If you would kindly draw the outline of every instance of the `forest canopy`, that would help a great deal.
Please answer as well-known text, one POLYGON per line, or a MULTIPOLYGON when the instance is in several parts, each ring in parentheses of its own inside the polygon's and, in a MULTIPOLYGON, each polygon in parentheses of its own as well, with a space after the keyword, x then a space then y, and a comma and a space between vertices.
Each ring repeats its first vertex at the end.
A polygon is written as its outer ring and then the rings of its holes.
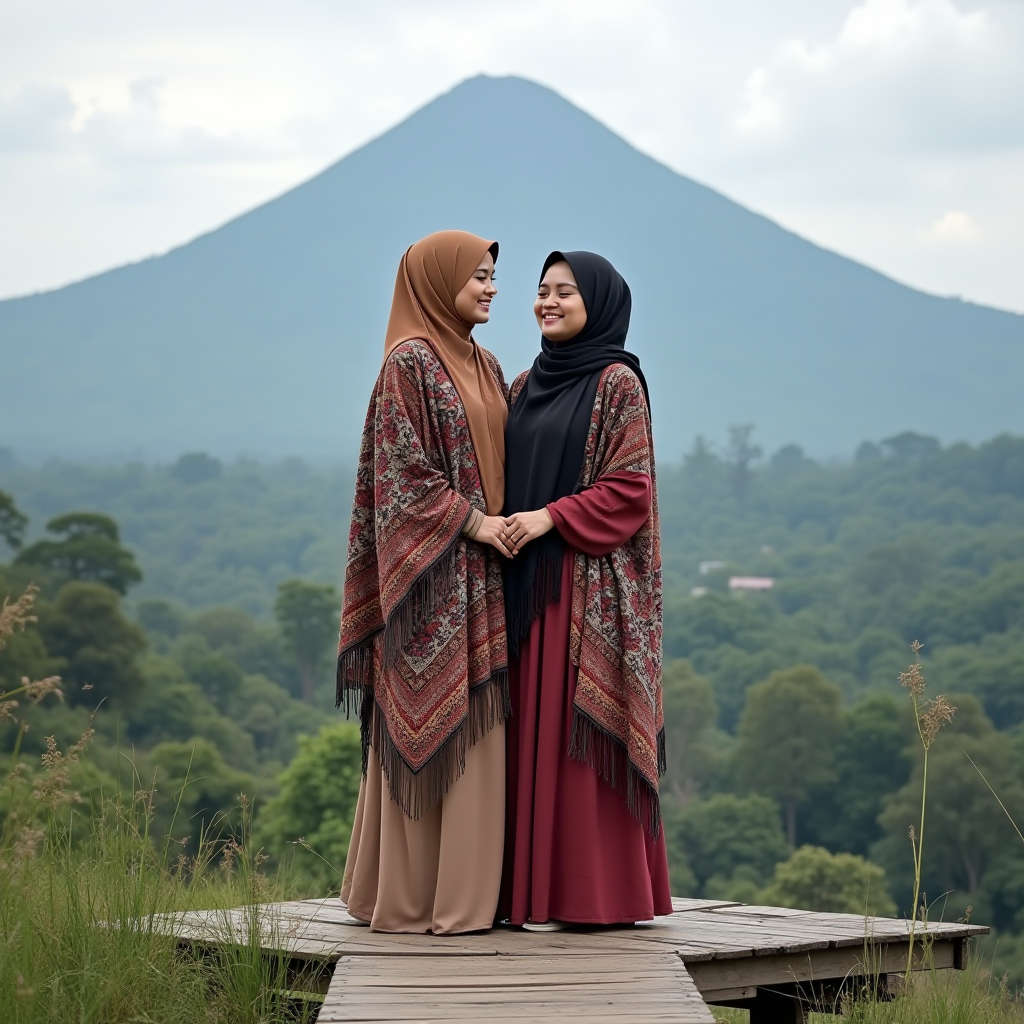
MULTIPOLYGON (((1024 847, 978 772, 982 771, 1019 825, 1024 822, 1024 439, 1002 436, 975 447, 909 433, 861 445, 851 463, 820 464, 790 444, 764 459, 751 428, 742 426, 721 449, 699 437, 681 463, 658 466, 665 581, 665 692, 668 762, 663 794, 674 893, 849 910, 907 911, 912 873, 906 834, 920 790, 920 764, 907 697, 898 682, 917 639, 930 693, 943 693, 958 710, 931 752, 935 786, 924 885, 951 918, 967 912, 1000 931, 1000 964, 1024 981, 1024 847), (770 579, 771 588, 748 592, 734 586, 736 576, 770 579)), ((266 465, 189 453, 173 465, 0 464, 0 592, 16 597, 31 580, 41 586, 36 623, 0 652, 0 688, 27 676, 61 675, 64 699, 27 710, 22 756, 38 758, 46 734, 73 744, 98 703, 95 771, 117 776, 117 744, 128 742, 164 794, 185 788, 189 821, 228 815, 239 792, 257 796, 257 836, 273 856, 293 858, 312 892, 338 887, 333 872, 344 860, 358 768, 355 735, 333 709, 331 662, 353 479, 350 470, 315 468, 296 459, 266 465), (310 807, 299 807, 298 791, 311 793, 310 807)), ((15 731, 6 729, 0 745, 10 751, 15 731)), ((195 828, 175 825, 183 840, 195 828)))

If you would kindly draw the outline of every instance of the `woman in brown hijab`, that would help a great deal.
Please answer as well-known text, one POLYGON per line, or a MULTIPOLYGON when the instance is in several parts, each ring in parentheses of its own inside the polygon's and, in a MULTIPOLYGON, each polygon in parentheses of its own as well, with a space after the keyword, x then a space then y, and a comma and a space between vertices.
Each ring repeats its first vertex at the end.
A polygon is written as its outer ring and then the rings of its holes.
POLYGON ((349 540, 338 659, 338 704, 360 709, 364 769, 341 895, 350 913, 379 931, 452 933, 491 928, 499 895, 504 829, 505 720, 509 705, 501 559, 509 556, 503 540, 504 440, 508 392, 497 360, 472 339, 472 327, 488 320, 498 245, 463 231, 444 231, 426 237, 407 250, 399 269, 385 343, 385 360, 372 394, 363 434, 349 540))

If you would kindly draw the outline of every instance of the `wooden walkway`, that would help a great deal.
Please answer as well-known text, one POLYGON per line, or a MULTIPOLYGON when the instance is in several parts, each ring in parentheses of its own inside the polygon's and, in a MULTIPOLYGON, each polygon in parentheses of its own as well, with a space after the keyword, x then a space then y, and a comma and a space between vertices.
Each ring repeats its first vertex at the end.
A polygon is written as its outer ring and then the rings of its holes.
MULTIPOLYGON (((262 948, 289 956, 298 987, 325 993, 317 1023, 487 1021, 503 1024, 557 1021, 644 1024, 714 1024, 709 1003, 750 1008, 752 1024, 801 1022, 808 1007, 830 1011, 845 993, 854 995, 873 979, 884 996, 889 976, 900 976, 906 968, 908 925, 905 921, 754 906, 706 900, 674 899, 675 914, 635 926, 536 933, 506 928, 464 936, 384 935, 355 922, 335 898, 265 905, 256 918, 243 910, 190 912, 162 922, 183 941, 205 948, 258 941, 262 948)), ((987 932, 984 927, 940 923, 927 926, 927 953, 919 943, 914 968, 963 968, 967 938, 987 932)))

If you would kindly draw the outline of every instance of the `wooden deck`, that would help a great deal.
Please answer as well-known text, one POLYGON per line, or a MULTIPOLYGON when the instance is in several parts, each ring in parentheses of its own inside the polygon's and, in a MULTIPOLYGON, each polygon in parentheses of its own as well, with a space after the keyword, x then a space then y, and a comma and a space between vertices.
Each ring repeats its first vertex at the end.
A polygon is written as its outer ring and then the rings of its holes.
MULTIPOLYGON (((873 977, 884 995, 889 977, 901 975, 906 968, 908 923, 900 920, 812 912, 703 900, 675 899, 675 914, 635 926, 539 933, 505 928, 464 936, 384 935, 355 922, 335 898, 265 905, 256 919, 241 910, 192 912, 164 920, 163 925, 185 942, 205 948, 258 940, 262 948, 287 955, 294 969, 295 986, 325 993, 317 1024, 349 1022, 432 1022, 482 1020, 497 1022, 597 1021, 601 1024, 712 1024, 711 1004, 749 1007, 753 1024, 802 1022, 807 1008, 834 1009, 844 992, 855 995, 873 977)), ((926 944, 918 944, 914 967, 963 968, 968 937, 988 932, 982 926, 929 924, 926 944)))

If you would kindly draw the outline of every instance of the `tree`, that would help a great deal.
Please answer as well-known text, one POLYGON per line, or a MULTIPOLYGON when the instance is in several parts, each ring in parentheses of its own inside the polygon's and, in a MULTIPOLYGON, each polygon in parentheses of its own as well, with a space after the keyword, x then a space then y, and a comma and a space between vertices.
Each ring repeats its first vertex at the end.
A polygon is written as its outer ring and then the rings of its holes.
POLYGON ((847 853, 834 854, 823 848, 807 845, 795 851, 789 859, 776 865, 773 881, 760 895, 760 901, 766 905, 788 907, 819 912, 861 914, 872 916, 895 916, 896 908, 885 888, 885 870, 859 856, 847 853))
POLYGON ((671 793, 682 806, 696 795, 710 768, 714 754, 706 735, 717 719, 717 709, 710 685, 701 677, 695 674, 689 663, 681 658, 666 663, 663 674, 663 695, 666 733, 667 769, 667 780, 671 793))
POLYGON ((713 446, 703 435, 699 434, 695 437, 690 449, 684 456, 684 471, 689 475, 698 479, 704 479, 717 470, 721 465, 721 461, 714 451, 713 446))
POLYGON ((200 737, 213 745, 221 758, 233 767, 242 770, 255 770, 257 763, 253 737, 238 719, 221 714, 196 683, 188 680, 180 666, 168 658, 152 654, 143 664, 147 684, 127 723, 127 736, 135 743, 149 747, 165 741, 191 742, 200 737))
POLYGON ((687 864, 700 885, 705 886, 712 878, 733 879, 740 870, 761 885, 769 879, 775 864, 787 856, 788 848, 782 832, 777 804, 768 798, 752 794, 743 797, 723 792, 705 800, 691 801, 673 821, 673 834, 666 837, 682 850, 687 864))
POLYGON ((204 453, 184 453, 176 462, 172 468, 171 473, 174 478, 186 483, 191 484, 219 478, 222 474, 222 465, 220 461, 204 453))
POLYGON ((844 727, 835 749, 835 783, 812 793, 802 820, 800 834, 834 851, 843 851, 867 856, 871 845, 883 834, 877 820, 887 796, 905 784, 910 774, 912 763, 907 751, 911 738, 912 727, 903 707, 890 695, 872 694, 843 713, 844 727))
POLYGON ((340 723, 323 729, 314 737, 301 737, 298 754, 279 778, 280 793, 264 806, 257 822, 256 839, 278 858, 300 839, 316 853, 297 849, 294 865, 300 879, 321 895, 337 891, 341 884, 358 794, 361 774, 361 747, 358 727, 348 723, 340 723))
POLYGON ((242 689, 244 676, 237 664, 229 657, 223 654, 209 652, 197 643, 194 648, 190 646, 184 646, 183 666, 187 675, 223 714, 230 712, 235 699, 242 689))
POLYGON ((792 474, 806 469, 814 465, 813 461, 807 457, 802 447, 797 444, 789 443, 777 450, 770 460, 771 469, 777 473, 792 474))
POLYGON ((174 823, 172 835, 194 855, 198 849, 200 836, 207 840, 227 837, 231 832, 237 832, 241 824, 241 798, 251 802, 258 788, 257 780, 250 774, 233 769, 225 762, 216 746, 207 740, 196 738, 184 742, 170 741, 157 744, 148 757, 156 770, 156 789, 165 798, 160 802, 158 820, 164 829, 170 829, 172 816, 174 823))
POLYGON ((738 732, 737 769, 739 780, 751 789, 777 800, 784 810, 787 838, 792 847, 796 842, 796 813, 798 806, 805 802, 814 788, 834 781, 834 747, 842 732, 840 691, 813 666, 799 666, 771 674, 767 681, 750 687, 738 732))
POLYGON ((322 664, 331 641, 338 636, 339 606, 337 593, 332 586, 315 585, 296 578, 280 584, 274 608, 275 614, 287 644, 295 658, 299 671, 302 700, 312 704, 316 669, 322 664))
POLYGON ((886 450, 897 460, 904 463, 917 462, 935 456, 941 452, 941 444, 937 438, 916 433, 912 431, 907 431, 881 441, 882 448, 886 450))
POLYGON ((73 580, 101 583, 123 595, 128 588, 142 579, 142 574, 135 561, 134 555, 120 544, 119 530, 113 518, 97 513, 73 512, 53 518, 46 524, 47 531, 64 538, 59 541, 41 540, 21 551, 16 560, 20 564, 37 565, 51 569, 73 580))
POLYGON ((107 587, 95 583, 71 582, 62 588, 52 606, 40 612, 40 631, 49 654, 59 659, 65 695, 69 702, 93 706, 106 699, 120 706, 131 706, 146 683, 137 660, 147 644, 142 630, 123 616, 118 595, 107 587))
POLYGON ((752 443, 751 438, 755 424, 745 424, 729 426, 728 461, 731 471, 735 495, 740 502, 745 501, 751 476, 751 464, 762 456, 764 450, 752 443))
POLYGON ((12 497, 0 489, 0 540, 4 541, 11 550, 16 551, 20 548, 23 540, 24 531, 28 523, 28 519, 17 507, 12 497))

